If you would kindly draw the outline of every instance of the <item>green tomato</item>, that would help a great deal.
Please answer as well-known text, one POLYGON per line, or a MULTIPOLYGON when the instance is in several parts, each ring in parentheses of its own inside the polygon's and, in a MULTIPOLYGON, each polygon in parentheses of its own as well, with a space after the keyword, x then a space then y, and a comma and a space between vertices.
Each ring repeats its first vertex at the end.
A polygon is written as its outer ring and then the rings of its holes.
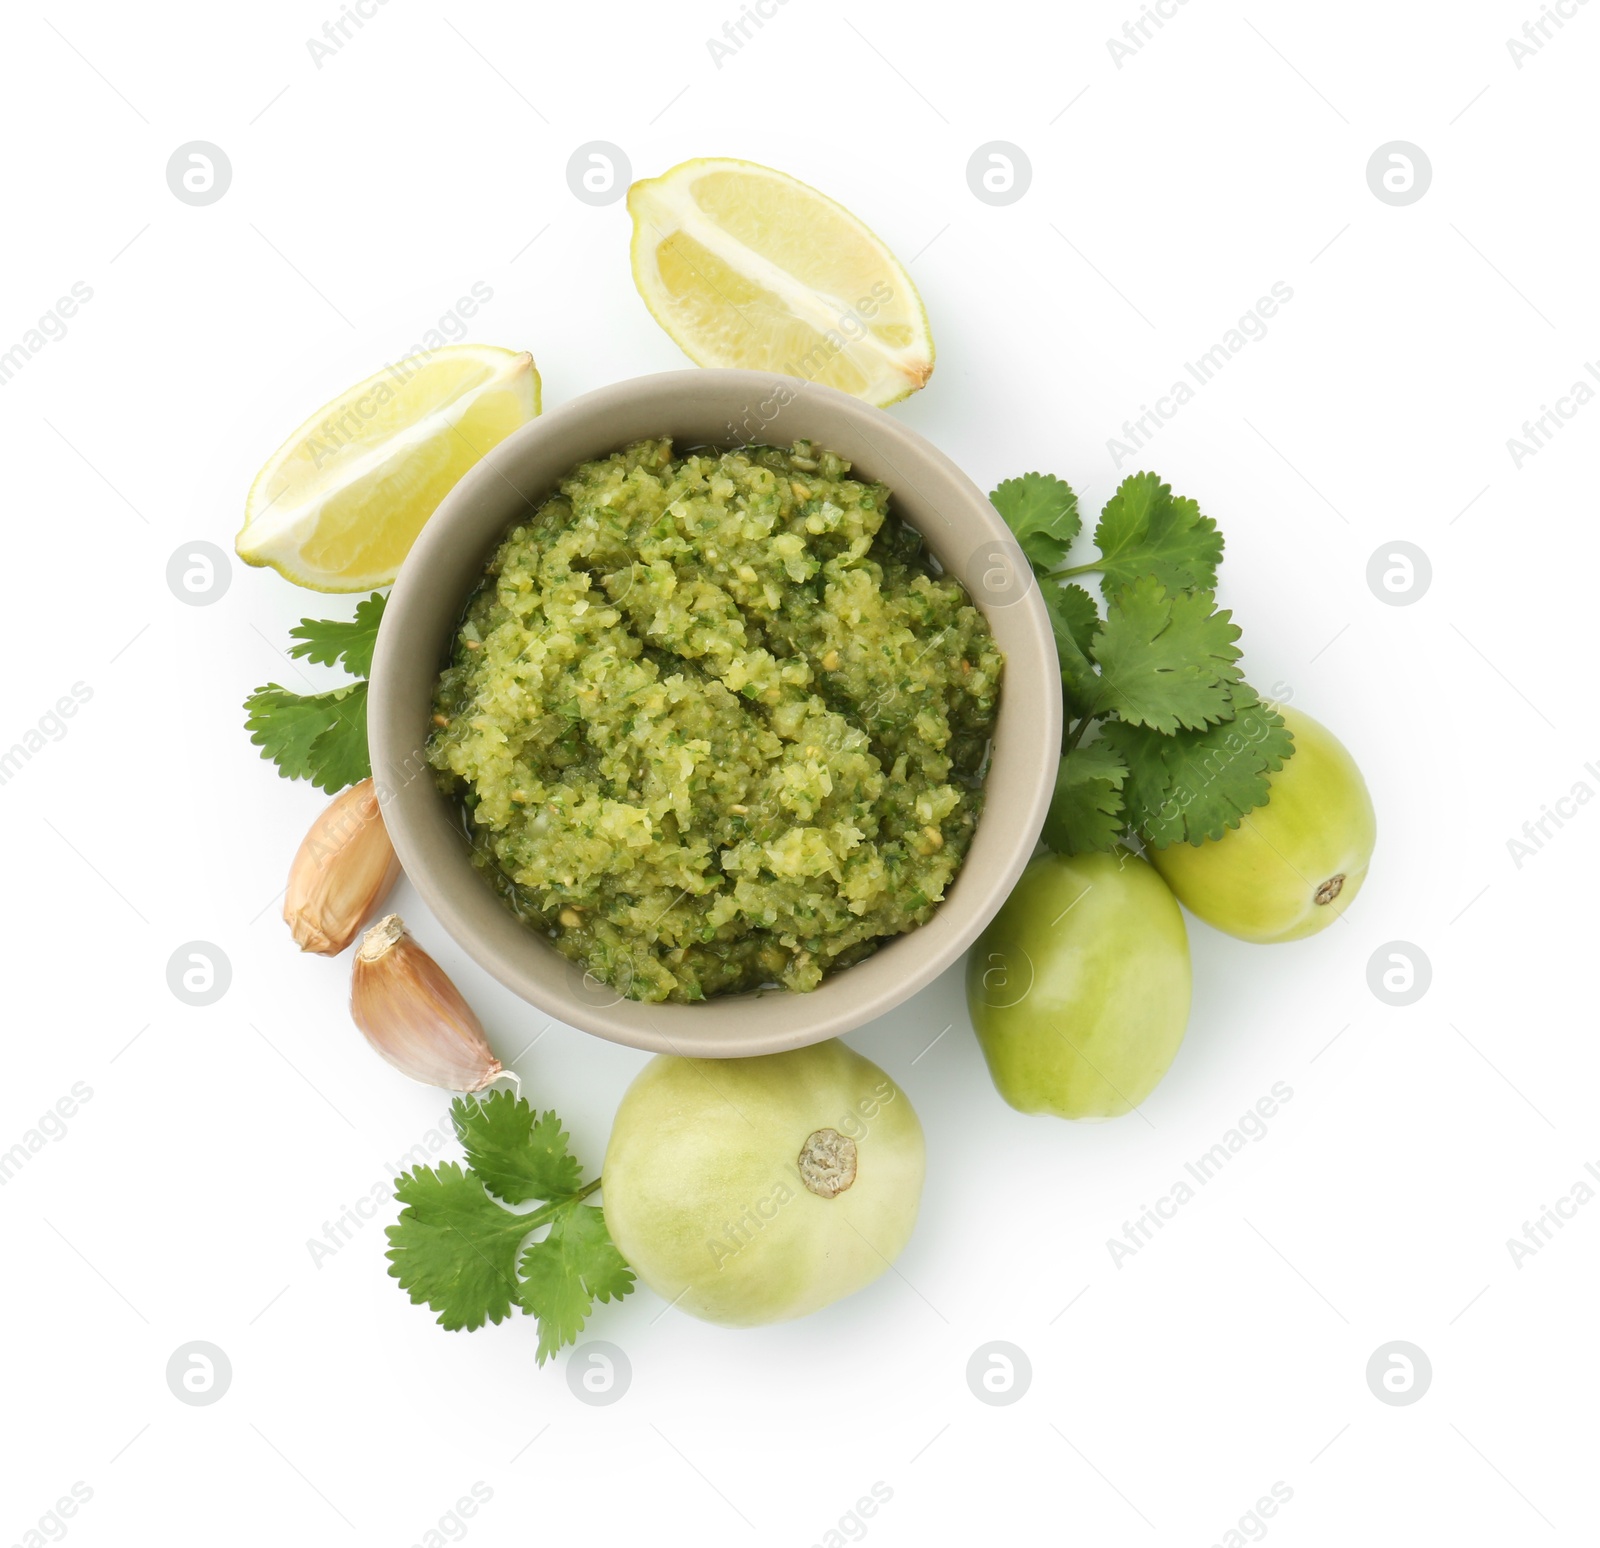
POLYGON ((803 1316, 864 1287, 878 1277, 906 1245, 915 1223, 926 1165, 922 1127, 906 1096, 882 1070, 835 1039, 802 1050, 722 1061, 658 1055, 630 1085, 616 1115, 603 1168, 605 1216, 613 1241, 641 1279, 666 1300, 697 1317, 729 1326, 752 1326, 803 1316))
POLYGON ((1069 857, 1051 854, 1035 859, 968 957, 968 1006, 993 1080, 1002 1097, 1016 1109, 1078 1119, 1123 1115, 1147 1098, 1171 1064, 1184 1035, 1191 1001, 1191 972, 1186 930, 1180 909, 1158 874, 1141 858, 1122 850, 1069 857))
POLYGON ((1365 880, 1376 837, 1375 809, 1359 769, 1343 745, 1324 727, 1304 714, 1279 706, 1294 738, 1295 751, 1270 781, 1270 799, 1218 840, 1205 840, 1197 847, 1182 842, 1150 853, 1155 865, 1182 903, 1211 926, 1244 940, 1266 944, 1300 939, 1324 929, 1350 907, 1365 880))

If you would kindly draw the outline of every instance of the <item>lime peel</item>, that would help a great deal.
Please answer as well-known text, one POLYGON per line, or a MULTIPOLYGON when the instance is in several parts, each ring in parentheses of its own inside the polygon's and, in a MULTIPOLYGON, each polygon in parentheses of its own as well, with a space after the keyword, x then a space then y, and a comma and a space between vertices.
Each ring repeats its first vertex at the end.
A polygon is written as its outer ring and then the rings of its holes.
POLYGON ((403 376, 392 365, 346 390, 307 419, 266 462, 252 485, 235 551, 247 564, 271 567, 299 586, 326 592, 352 592, 390 584, 423 524, 468 469, 512 431, 539 414, 540 382, 531 354, 485 345, 456 345, 432 351, 403 376))

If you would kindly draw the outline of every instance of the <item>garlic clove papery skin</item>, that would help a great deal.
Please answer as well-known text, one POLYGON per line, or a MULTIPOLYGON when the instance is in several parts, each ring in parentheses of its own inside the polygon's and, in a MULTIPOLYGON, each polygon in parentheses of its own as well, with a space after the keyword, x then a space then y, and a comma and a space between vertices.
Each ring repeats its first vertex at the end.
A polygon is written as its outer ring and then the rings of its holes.
POLYGON ((376 1052, 399 1071, 423 1083, 457 1092, 478 1092, 502 1074, 502 1066, 488 1045, 480 1022, 441 967, 415 942, 399 916, 389 914, 365 933, 353 961, 350 1005, 353 1019, 376 1052))
POLYGON ((342 952, 383 904, 401 874, 401 866, 385 828, 371 777, 341 792, 315 821, 296 852, 286 888, 283 916, 302 951, 331 956, 342 952))

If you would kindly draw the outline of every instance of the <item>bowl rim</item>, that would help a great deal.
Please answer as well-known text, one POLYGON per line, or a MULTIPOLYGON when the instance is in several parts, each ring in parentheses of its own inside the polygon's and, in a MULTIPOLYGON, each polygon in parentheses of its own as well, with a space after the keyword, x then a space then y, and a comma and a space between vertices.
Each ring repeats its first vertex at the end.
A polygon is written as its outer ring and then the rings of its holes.
MULTIPOLYGON (((643 1050, 706 1057, 749 1056, 801 1047, 852 1030, 909 998, 960 958, 1003 904, 1035 849, 1054 787, 1063 725, 1054 640, 1045 606, 1024 555, 985 495, 946 454, 891 414, 834 389, 776 373, 698 368, 633 377, 586 393, 516 429, 468 471, 425 523, 392 587, 376 643, 369 685, 369 745, 380 809, 406 875, 449 936, 494 978, 539 1010, 582 1031, 643 1050), (953 541, 970 552, 962 576, 1008 659, 981 815, 962 867, 932 918, 804 994, 780 990, 722 996, 689 1005, 632 1001, 590 978, 511 914, 469 862, 466 845, 421 754, 435 681, 463 607, 489 555, 521 513, 539 502, 569 469, 644 437, 608 424, 659 417, 663 436, 690 413, 732 416, 758 402, 780 404, 761 425, 779 433, 744 444, 785 444, 804 435, 828 447, 828 435, 809 433, 794 421, 834 423, 833 440, 855 440, 871 449, 849 457, 857 474, 887 483, 904 518, 918 530, 947 570, 953 541), (435 575, 463 569, 471 557, 466 583, 445 601, 435 575), (543 459, 550 467, 530 481, 524 468, 543 459), (949 532, 929 531, 929 513, 944 519, 949 532), (588 448, 575 455, 558 449, 577 439, 588 448)), ((688 433, 673 438, 687 444, 739 444, 739 437, 695 441, 688 433)))

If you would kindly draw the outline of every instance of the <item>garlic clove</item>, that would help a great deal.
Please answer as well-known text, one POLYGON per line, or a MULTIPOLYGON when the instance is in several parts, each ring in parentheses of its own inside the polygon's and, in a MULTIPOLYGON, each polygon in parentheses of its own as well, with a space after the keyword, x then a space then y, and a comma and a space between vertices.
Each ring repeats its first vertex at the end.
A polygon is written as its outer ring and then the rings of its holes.
POLYGON ((286 890, 283 916, 302 951, 332 956, 343 951, 384 902, 402 871, 385 827, 371 777, 340 793, 313 824, 295 854, 286 890))
POLYGON ((353 1019, 378 1054, 403 1073, 423 1083, 458 1092, 478 1092, 502 1074, 502 1066, 488 1045, 480 1022, 444 971, 415 941, 398 915, 389 914, 365 933, 353 961, 350 1007, 353 1019))

